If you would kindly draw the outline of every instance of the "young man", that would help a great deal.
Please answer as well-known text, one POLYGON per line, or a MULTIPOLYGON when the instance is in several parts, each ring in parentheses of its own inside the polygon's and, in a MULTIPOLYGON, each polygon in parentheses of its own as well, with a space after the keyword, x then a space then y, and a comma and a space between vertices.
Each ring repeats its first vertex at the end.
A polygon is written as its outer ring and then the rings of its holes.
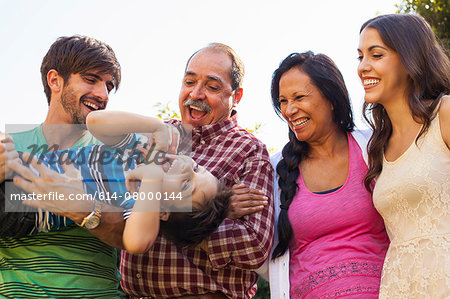
MULTIPOLYGON (((272 197, 273 172, 265 146, 248 132, 237 125, 237 112, 233 109, 242 98, 242 79, 244 71, 242 62, 231 48, 222 44, 212 44, 194 53, 188 61, 183 79, 179 102, 183 124, 192 125, 192 149, 193 159, 230 187, 241 182, 240 187, 235 187, 235 193, 239 194, 247 188, 260 190, 270 203, 257 213, 238 219, 225 219, 215 232, 194 249, 184 250, 178 248, 161 236, 157 238, 154 245, 147 254, 137 255, 123 252, 121 261, 122 287, 130 295, 140 297, 168 298, 195 295, 190 298, 252 298, 256 291, 257 274, 253 271, 263 264, 270 252, 274 227, 272 197)), ((250 198, 259 195, 243 192, 250 198)), ((173 119, 170 123, 177 124, 173 119)))
MULTIPOLYGON (((121 247, 121 236, 123 229, 123 213, 111 212, 107 204, 102 209, 100 225, 89 230, 73 225, 65 229, 18 238, 8 237, 0 239, 0 254, 2 261, 0 288, 0 296, 9 297, 52 297, 119 298, 118 284, 121 279, 116 266, 116 250, 110 246, 121 247)), ((42 79, 49 106, 48 114, 43 124, 29 131, 12 134, 13 144, 8 137, 0 141, 0 164, 4 163, 6 159, 15 159, 14 148, 19 151, 44 151, 48 148, 59 149, 75 148, 98 143, 86 129, 85 124, 86 117, 91 111, 105 109, 111 91, 118 88, 121 78, 121 69, 113 50, 107 45, 92 38, 82 36, 60 37, 52 46, 43 60, 41 68, 42 79)), ((62 213, 80 224, 93 213, 87 212, 62 213)), ((12 172, 0 165, 0 179, 9 178, 12 172)))

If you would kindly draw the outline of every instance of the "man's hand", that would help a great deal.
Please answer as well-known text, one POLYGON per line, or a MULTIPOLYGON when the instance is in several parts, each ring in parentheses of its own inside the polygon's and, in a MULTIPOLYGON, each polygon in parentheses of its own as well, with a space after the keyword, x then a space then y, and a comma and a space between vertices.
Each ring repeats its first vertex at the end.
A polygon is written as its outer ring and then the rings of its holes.
MULTIPOLYGON (((11 168, 24 178, 14 177, 14 183, 29 193, 42 194, 49 194, 51 191, 63 194, 66 199, 71 195, 85 194, 79 172, 73 165, 67 166, 63 164, 65 174, 60 174, 53 171, 44 165, 39 163, 35 157, 31 160, 31 165, 40 173, 40 177, 30 169, 17 162, 11 162, 11 168)), ((123 208, 110 205, 102 202, 102 213, 100 226, 88 231, 107 244, 117 248, 123 248, 122 235, 124 227, 123 208)), ((77 223, 81 223, 84 218, 94 209, 94 202, 91 200, 32 200, 28 201, 24 201, 25 204, 51 211, 54 213, 67 217, 77 223)), ((24 153, 23 158, 28 161, 31 155, 24 153)), ((67 159, 60 158, 63 161, 67 159)))
MULTIPOLYGON (((85 193, 80 175, 78 171, 72 164, 68 165, 61 163, 65 172, 64 174, 57 173, 38 161, 37 157, 31 157, 30 153, 24 153, 23 156, 24 161, 28 161, 31 159, 31 166, 39 172, 40 176, 35 173, 29 168, 16 161, 9 161, 6 165, 22 177, 14 177, 13 181, 19 187, 29 193, 47 195, 51 192, 62 194, 64 200, 53 200, 49 197, 43 197, 45 200, 25 200, 23 204, 50 211, 56 214, 67 216, 70 218, 66 212, 87 212, 91 210, 94 203, 82 200, 70 200, 85 193)), ((78 219, 71 219, 77 222, 78 219)), ((61 161, 65 161, 64 156, 61 161)))
POLYGON ((13 140, 10 136, 0 132, 0 183, 4 181, 12 175, 12 171, 7 165, 7 161, 16 161, 17 163, 21 163, 19 156, 15 148, 13 140))
POLYGON ((268 204, 268 198, 264 195, 262 191, 254 189, 247 188, 244 184, 237 184, 232 187, 234 194, 231 198, 229 210, 227 218, 233 219, 237 219, 250 214, 263 210, 264 206, 268 204))

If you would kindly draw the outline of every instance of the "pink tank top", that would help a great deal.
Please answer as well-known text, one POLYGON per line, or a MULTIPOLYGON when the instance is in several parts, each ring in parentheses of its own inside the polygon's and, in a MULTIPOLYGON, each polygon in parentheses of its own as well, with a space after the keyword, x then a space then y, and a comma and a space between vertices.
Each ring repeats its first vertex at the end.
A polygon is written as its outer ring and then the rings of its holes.
POLYGON ((290 255, 290 292, 291 298, 324 298, 335 297, 378 298, 379 288, 382 268, 389 241, 384 225, 383 220, 374 207, 370 193, 366 191, 362 181, 368 168, 363 159, 361 150, 351 134, 348 134, 349 150, 349 170, 347 179, 344 185, 337 190, 326 194, 316 194, 309 191, 303 181, 301 171, 297 182, 299 189, 290 206, 288 212, 289 219, 293 229, 293 236, 289 245, 290 255))

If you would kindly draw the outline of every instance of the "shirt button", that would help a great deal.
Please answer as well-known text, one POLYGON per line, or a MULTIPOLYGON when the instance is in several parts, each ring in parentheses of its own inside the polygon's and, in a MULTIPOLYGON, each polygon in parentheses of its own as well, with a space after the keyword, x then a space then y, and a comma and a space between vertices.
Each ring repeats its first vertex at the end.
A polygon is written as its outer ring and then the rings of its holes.
POLYGON ((206 141, 202 140, 199 142, 203 145, 206 143, 204 142, 206 141))
POLYGON ((141 278, 141 274, 139 273, 137 273, 136 276, 136 278, 140 279, 141 278))

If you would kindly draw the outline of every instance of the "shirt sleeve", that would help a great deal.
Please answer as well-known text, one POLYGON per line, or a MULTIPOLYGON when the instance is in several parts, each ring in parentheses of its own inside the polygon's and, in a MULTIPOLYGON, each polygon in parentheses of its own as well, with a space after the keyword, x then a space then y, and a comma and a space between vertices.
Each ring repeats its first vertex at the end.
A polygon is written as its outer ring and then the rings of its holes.
MULTIPOLYGON (((142 134, 136 133, 129 133, 121 141, 114 145, 109 146, 118 151, 122 151, 123 155, 126 151, 128 156, 132 159, 136 159, 141 162, 141 159, 144 159, 141 152, 137 148, 138 146, 142 146, 149 141, 148 137, 142 134)), ((124 220, 127 220, 131 214, 133 207, 135 202, 133 198, 129 196, 123 195, 119 204, 119 206, 123 208, 123 216, 124 220)))
POLYGON ((207 243, 208 247, 208 253, 212 266, 216 268, 223 268, 230 264, 236 267, 244 269, 256 269, 261 266, 268 257, 272 246, 274 229, 273 192, 273 169, 269 161, 268 155, 266 149, 262 148, 259 153, 252 155, 244 161, 239 172, 240 180, 246 187, 261 190, 268 198, 268 205, 260 212, 234 220, 226 218, 219 227, 209 238, 207 243))
POLYGON ((117 144, 108 146, 110 147, 117 150, 136 150, 137 146, 141 146, 148 142, 149 140, 145 135, 137 133, 129 133, 119 142, 117 144))

